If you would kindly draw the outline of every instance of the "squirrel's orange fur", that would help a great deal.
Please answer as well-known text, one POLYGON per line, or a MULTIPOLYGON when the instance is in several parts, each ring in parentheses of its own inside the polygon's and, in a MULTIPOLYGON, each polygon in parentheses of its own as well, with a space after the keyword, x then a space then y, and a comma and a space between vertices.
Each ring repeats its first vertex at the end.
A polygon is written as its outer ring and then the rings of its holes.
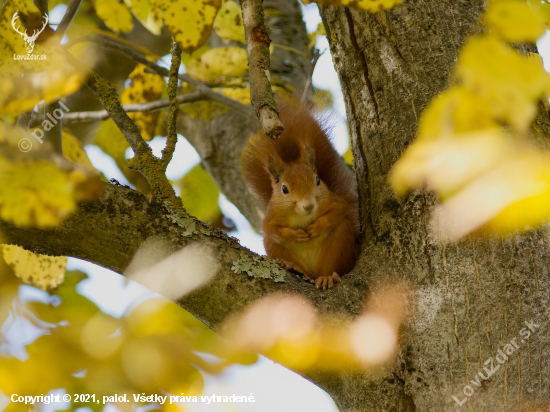
POLYGON ((267 212, 262 224, 265 248, 268 256, 278 260, 284 268, 297 271, 314 280, 318 288, 330 287, 353 268, 356 258, 357 210, 358 200, 351 172, 333 147, 326 131, 326 126, 315 119, 307 107, 279 103, 280 117, 285 130, 279 139, 271 140, 262 133, 250 139, 242 157, 242 171, 251 188, 267 212))

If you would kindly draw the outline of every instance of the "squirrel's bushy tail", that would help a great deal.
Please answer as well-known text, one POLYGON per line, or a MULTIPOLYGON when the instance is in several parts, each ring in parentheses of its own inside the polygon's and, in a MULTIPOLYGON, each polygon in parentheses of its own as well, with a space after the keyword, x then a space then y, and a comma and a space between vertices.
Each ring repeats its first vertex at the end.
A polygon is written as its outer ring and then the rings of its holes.
POLYGON ((266 168, 269 155, 275 155, 286 164, 300 161, 306 145, 312 149, 315 155, 315 164, 319 178, 326 184, 330 191, 342 197, 352 204, 357 205, 357 196, 352 172, 334 148, 328 135, 330 131, 329 119, 316 119, 311 109, 305 106, 279 101, 278 106, 281 120, 284 126, 284 131, 279 139, 274 140, 267 137, 262 132, 250 138, 241 158, 241 167, 243 176, 262 205, 266 209, 271 198, 272 190, 270 176, 266 168))

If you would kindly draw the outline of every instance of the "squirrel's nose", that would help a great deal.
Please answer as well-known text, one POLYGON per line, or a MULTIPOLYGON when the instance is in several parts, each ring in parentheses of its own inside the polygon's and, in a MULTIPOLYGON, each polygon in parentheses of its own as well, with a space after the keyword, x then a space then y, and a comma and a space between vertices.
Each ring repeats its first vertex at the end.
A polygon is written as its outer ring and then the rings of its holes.
POLYGON ((313 210, 314 206, 315 205, 311 203, 311 204, 304 205, 303 207, 305 211, 309 213, 310 212, 313 210))

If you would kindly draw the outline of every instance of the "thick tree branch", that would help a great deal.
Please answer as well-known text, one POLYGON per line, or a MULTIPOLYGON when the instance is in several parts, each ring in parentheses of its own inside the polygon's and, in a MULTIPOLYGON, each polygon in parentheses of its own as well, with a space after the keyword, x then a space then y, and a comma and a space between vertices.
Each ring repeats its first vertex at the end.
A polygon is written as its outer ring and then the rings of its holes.
MULTIPOLYGON (((188 215, 184 210, 176 209, 167 204, 154 203, 145 195, 126 187, 106 183, 101 197, 97 200, 80 204, 77 210, 60 225, 52 229, 19 228, 0 220, 0 230, 5 244, 14 244, 36 253, 57 256, 70 256, 85 260, 122 274, 141 245, 149 238, 162 238, 170 250, 159 251, 165 256, 191 244, 199 244, 211 250, 218 260, 220 269, 214 278, 197 290, 175 302, 218 333, 227 317, 239 312, 255 300, 275 292, 283 292, 302 295, 316 306, 319 312, 352 316, 361 313, 365 290, 352 276, 344 277, 338 287, 329 291, 317 290, 314 285, 283 270, 271 259, 259 256, 240 246, 236 240, 188 215)), ((317 374, 312 370, 307 377, 322 387, 329 387, 331 381, 340 381, 335 375, 317 374)), ((187 268, 181 268, 183 277, 187 268)))
POLYGON ((229 315, 236 312, 258 298, 277 291, 282 291, 301 294, 312 300, 322 312, 342 311, 343 305, 334 305, 335 301, 346 302, 346 313, 351 308, 359 314, 364 294, 345 279, 333 291, 318 291, 314 285, 283 270, 271 259, 259 256, 240 246, 236 240, 188 215, 185 211, 173 208, 166 203, 152 203, 147 196, 126 187, 106 183, 101 198, 95 201, 82 203, 74 214, 57 227, 47 230, 32 228, 19 228, 0 220, 0 231, 6 244, 16 244, 29 250, 46 255, 71 256, 88 261, 122 274, 141 244, 150 237, 162 237, 173 249, 167 252, 175 251, 189 244, 197 242, 214 250, 221 266, 220 271, 212 281, 197 291, 181 299, 178 303, 214 330, 219 330, 222 321, 229 315), (331 303, 325 299, 331 295, 331 303))
POLYGON ((241 2, 249 62, 249 71, 251 95, 251 100, 256 114, 260 120, 264 131, 269 138, 278 138, 285 129, 278 117, 278 111, 271 86, 270 65, 270 57, 268 29, 265 23, 263 7, 261 0, 243 0, 241 2))

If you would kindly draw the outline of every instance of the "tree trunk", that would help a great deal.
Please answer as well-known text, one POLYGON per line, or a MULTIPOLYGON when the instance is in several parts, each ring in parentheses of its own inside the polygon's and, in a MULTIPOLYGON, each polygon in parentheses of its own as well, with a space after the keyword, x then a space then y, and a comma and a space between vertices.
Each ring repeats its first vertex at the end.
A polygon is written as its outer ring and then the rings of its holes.
POLYGON ((396 199, 388 184, 388 172, 415 135, 419 116, 431 99, 446 87, 459 51, 466 39, 480 29, 480 16, 485 8, 482 0, 445 1, 407 2, 393 10, 373 15, 339 7, 321 7, 321 13, 345 99, 359 188, 362 231, 362 253, 354 272, 369 286, 379 285, 394 279, 405 279, 415 290, 411 318, 402 329, 400 353, 396 362, 384 377, 370 377, 366 374, 344 374, 321 383, 334 398, 341 411, 453 411, 463 409, 473 411, 514 411, 537 407, 548 407, 550 384, 548 344, 550 334, 546 310, 549 289, 548 246, 546 237, 541 231, 494 240, 471 239, 447 246, 429 234, 427 223, 435 202, 432 196, 419 191, 404 200, 396 199), (506 359, 498 353, 515 337, 518 348, 506 359), (525 327, 531 334, 529 340, 518 334, 525 327), (492 362, 494 374, 489 378, 492 362))

